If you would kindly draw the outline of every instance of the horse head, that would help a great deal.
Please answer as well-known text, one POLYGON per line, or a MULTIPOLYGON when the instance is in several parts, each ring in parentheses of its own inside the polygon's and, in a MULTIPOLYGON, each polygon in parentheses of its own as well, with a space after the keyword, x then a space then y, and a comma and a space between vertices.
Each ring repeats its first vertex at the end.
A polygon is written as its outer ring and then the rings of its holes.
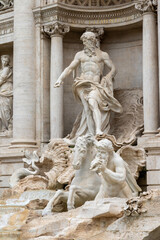
POLYGON ((94 139, 93 135, 87 134, 89 135, 85 135, 78 138, 77 139, 74 149, 74 156, 72 166, 73 164, 74 169, 79 170, 84 160, 86 159, 87 155, 87 154, 89 147, 93 146, 95 140, 94 139))

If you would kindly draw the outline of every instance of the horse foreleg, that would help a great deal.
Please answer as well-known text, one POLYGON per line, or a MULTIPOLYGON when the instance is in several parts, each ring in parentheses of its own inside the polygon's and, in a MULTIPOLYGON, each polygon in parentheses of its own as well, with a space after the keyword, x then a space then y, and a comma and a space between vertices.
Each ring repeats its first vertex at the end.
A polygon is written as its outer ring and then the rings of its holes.
POLYGON ((67 209, 70 210, 75 208, 75 198, 76 200, 76 201, 83 202, 84 199, 84 202, 88 200, 93 200, 95 198, 96 194, 94 190, 86 189, 85 190, 81 187, 74 185, 72 186, 71 184, 69 191, 68 199, 67 204, 67 209))
POLYGON ((46 215, 50 213, 51 213, 52 209, 52 206, 55 205, 61 200, 65 202, 66 201, 67 203, 68 196, 68 192, 64 192, 63 190, 58 190, 48 203, 46 207, 44 208, 42 212, 42 216, 46 215))
POLYGON ((68 199, 67 204, 67 209, 70 210, 74 208, 75 200, 75 198, 77 202, 78 200, 81 205, 86 201, 94 200, 96 196, 97 193, 98 192, 93 189, 84 189, 81 187, 79 187, 74 185, 70 187, 68 199))
POLYGON ((75 195, 76 191, 81 189, 82 188, 75 185, 71 185, 69 189, 69 192, 67 204, 67 209, 70 210, 75 208, 74 203, 75 195))

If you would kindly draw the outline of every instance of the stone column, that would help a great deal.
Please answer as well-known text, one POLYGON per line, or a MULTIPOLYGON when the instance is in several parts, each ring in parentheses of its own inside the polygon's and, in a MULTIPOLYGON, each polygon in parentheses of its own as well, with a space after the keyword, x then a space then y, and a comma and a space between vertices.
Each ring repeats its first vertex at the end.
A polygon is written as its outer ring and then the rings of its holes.
POLYGON ((13 81, 14 87, 13 115, 13 139, 12 144, 16 147, 29 146, 33 146, 36 144, 35 137, 35 133, 36 121, 35 117, 36 109, 35 105, 36 101, 35 80, 35 26, 33 14, 32 10, 34 6, 34 0, 14 0, 14 68, 14 77, 13 81))
POLYGON ((158 125, 159 109, 158 111, 159 101, 159 96, 158 98, 159 93, 158 86, 159 86, 158 81, 158 53, 157 34, 156 13, 155 14, 156 6, 155 2, 154 0, 148 1, 149 0, 145 1, 141 1, 140 3, 136 4, 136 8, 142 11, 143 11, 143 90, 144 112, 144 136, 155 135, 153 134, 157 133, 158 125))
POLYGON ((57 23, 55 23, 55 24, 47 26, 44 27, 44 32, 49 35, 50 35, 51 39, 51 54, 50 75, 50 129, 51 139, 54 138, 59 138, 63 137, 63 85, 59 88, 54 88, 54 85, 63 70, 63 37, 65 33, 69 32, 69 26, 67 26, 57 23))
MULTIPOLYGON (((159 108, 160 106, 160 2, 157 0, 158 7, 157 11, 158 17, 158 44, 159 58, 159 108)), ((159 120, 159 128, 160 126, 160 119, 159 120)), ((160 127, 159 129, 159 134, 160 132, 160 127)), ((159 118, 160 118, 160 114, 159 113, 159 118)), ((160 110, 159 111, 160 113, 160 110)))

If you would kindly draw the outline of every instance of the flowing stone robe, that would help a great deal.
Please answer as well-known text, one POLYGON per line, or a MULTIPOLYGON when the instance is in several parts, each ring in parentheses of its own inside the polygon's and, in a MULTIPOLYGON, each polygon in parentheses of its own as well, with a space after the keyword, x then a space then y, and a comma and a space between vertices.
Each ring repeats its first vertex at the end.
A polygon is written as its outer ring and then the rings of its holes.
POLYGON ((0 131, 10 130, 9 129, 11 124, 12 116, 13 95, 13 87, 12 68, 9 66, 7 66, 8 70, 8 74, 4 74, 4 69, 1 69, 0 72, 0 117, 1 127, 0 131), (2 76, 3 74, 3 78, 2 76))
MULTIPOLYGON (((107 82, 105 81, 105 77, 102 78, 101 83, 93 82, 89 80, 86 80, 81 77, 77 77, 74 81, 73 88, 73 92, 75 96, 76 100, 80 101, 81 102, 80 96, 79 95, 80 91, 83 91, 84 97, 87 102, 88 102, 89 98, 95 99, 97 101, 101 115, 102 125, 101 123, 101 128, 104 133, 108 133, 110 126, 109 122, 110 120, 110 111, 115 111, 113 112, 121 113, 123 110, 121 104, 114 98, 113 93, 113 85, 111 82, 107 82)), ((68 137, 70 138, 68 139, 76 139, 76 138, 85 134, 89 133, 87 122, 86 114, 84 108, 83 111, 78 115, 73 127, 72 131, 68 137)), ((88 112, 88 116, 90 116, 90 121, 89 121, 92 127, 92 134, 95 135, 95 131, 94 122, 92 115, 92 113, 88 112)))

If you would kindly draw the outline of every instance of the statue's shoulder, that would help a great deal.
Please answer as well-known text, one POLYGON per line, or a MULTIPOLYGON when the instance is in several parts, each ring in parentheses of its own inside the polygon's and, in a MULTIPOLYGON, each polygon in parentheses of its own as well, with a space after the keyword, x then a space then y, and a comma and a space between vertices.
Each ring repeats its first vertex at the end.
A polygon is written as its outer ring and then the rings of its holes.
POLYGON ((79 59, 80 58, 84 55, 84 51, 83 50, 78 52, 77 52, 75 56, 75 59, 79 59))
POLYGON ((101 51, 101 55, 103 58, 104 59, 108 59, 109 58, 109 54, 106 52, 99 50, 101 51))
POLYGON ((113 156, 114 162, 116 165, 124 165, 124 162, 122 158, 118 153, 114 153, 114 158, 113 156))

